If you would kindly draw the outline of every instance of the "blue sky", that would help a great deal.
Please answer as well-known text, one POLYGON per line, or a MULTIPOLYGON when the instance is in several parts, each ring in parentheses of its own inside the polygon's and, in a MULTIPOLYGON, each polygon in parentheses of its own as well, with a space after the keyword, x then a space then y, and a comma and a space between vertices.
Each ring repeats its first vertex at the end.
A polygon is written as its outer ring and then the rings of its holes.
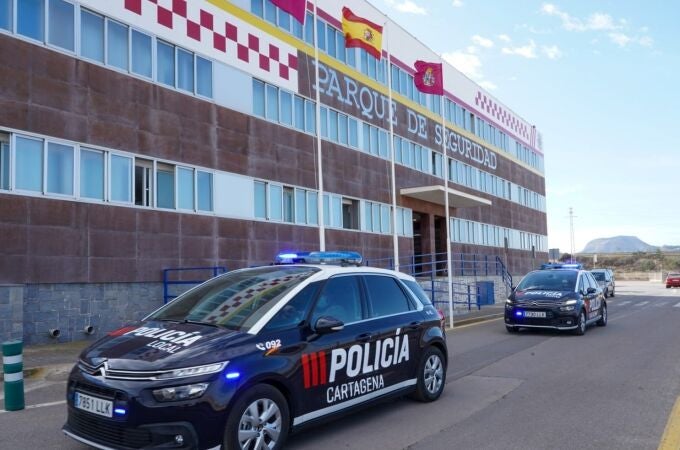
POLYGON ((423 0, 370 0, 379 8, 472 79, 486 88, 518 114, 535 125, 543 135, 546 169, 549 247, 570 251, 569 208, 574 207, 575 250, 580 251, 591 239, 621 235, 635 235, 651 245, 680 245, 680 92, 680 32, 677 26, 680 3, 659 0, 637 1, 591 1, 423 0))

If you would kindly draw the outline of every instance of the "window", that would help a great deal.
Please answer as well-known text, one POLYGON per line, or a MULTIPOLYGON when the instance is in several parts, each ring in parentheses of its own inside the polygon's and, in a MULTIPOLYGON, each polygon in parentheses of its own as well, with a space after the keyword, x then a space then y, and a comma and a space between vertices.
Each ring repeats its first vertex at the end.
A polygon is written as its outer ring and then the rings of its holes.
POLYGON ((74 165, 74 147, 55 143, 49 143, 47 149, 47 193, 67 195, 73 195, 74 165))
POLYGON ((350 229, 359 230, 359 202, 360 201, 346 198, 342 198, 342 227, 346 229, 350 229))
POLYGON ((343 211, 342 208, 342 198, 338 196, 331 196, 331 206, 332 210, 331 219, 331 227, 341 228, 343 227, 342 216, 343 211))
POLYGON ((358 146, 358 121, 355 119, 350 117, 349 120, 349 145, 352 147, 357 148, 358 146))
POLYGON ((282 205, 282 187, 277 185, 269 185, 269 219, 272 220, 281 221, 283 216, 282 205))
POLYGON ((253 79, 253 112, 256 116, 265 117, 265 84, 259 80, 253 79))
POLYGON ((294 123, 296 128, 304 132, 305 126, 305 121, 304 116, 305 112, 304 105, 304 99, 298 96, 294 96, 294 123))
POLYGON ((131 68, 132 72, 145 77, 150 78, 152 77, 152 40, 150 36, 136 30, 132 30, 132 37, 131 41, 132 45, 131 50, 131 55, 132 61, 131 68))
POLYGON ((307 196, 307 200, 308 222, 309 224, 318 225, 318 195, 316 192, 312 192, 308 191, 307 196))
POLYGON ((8 190, 10 186, 9 181, 9 176, 10 172, 9 163, 10 152, 9 143, 9 135, 4 133, 0 133, 0 189, 8 190))
POLYGON ((0 28, 9 31, 13 31, 13 0, 0 0, 0 28))
POLYGON ((212 62, 206 59, 196 56, 196 94, 206 97, 212 98, 213 94, 213 81, 212 62))
POLYGON ((280 122, 291 127, 293 123, 292 108, 292 95, 288 92, 281 90, 280 93, 280 122))
POLYGON ((137 158, 135 159, 134 198, 135 196, 134 204, 140 206, 152 206, 152 198, 153 162, 149 160, 145 160, 137 158))
POLYGON ((296 222, 303 224, 307 222, 307 215, 306 208, 307 204, 306 199, 306 191, 301 189, 296 189, 295 194, 296 218, 296 222))
POLYGON ((163 208, 174 209, 175 207, 174 170, 174 166, 163 164, 157 164, 156 185, 157 183, 157 208, 163 208))
POLYGON ((175 85, 175 65, 174 46, 165 43, 159 40, 157 43, 157 78, 159 82, 174 87, 175 85))
POLYGON ((408 312, 411 308, 411 304, 406 295, 394 278, 386 276, 374 275, 367 275, 362 278, 364 278, 368 300, 370 317, 381 317, 408 312))
POLYGON ((131 202, 131 189, 132 179, 131 175, 132 169, 132 159, 127 157, 116 155, 111 155, 111 200, 121 202, 131 202))
POLYGON ((49 43, 67 50, 74 51, 74 16, 75 10, 74 5, 62 0, 49 0, 49 43))
POLYGON ((189 92, 194 92, 194 77, 193 54, 177 47, 177 77, 178 79, 177 88, 189 92))
POLYGON ((294 211, 295 207, 294 198, 294 192, 293 188, 287 187, 283 187, 283 221, 291 223, 294 221, 294 211))
POLYGON ((119 23, 107 19, 107 63, 110 65, 126 71, 128 70, 128 27, 119 23))
POLYGON ((316 133, 316 112, 315 103, 309 100, 305 100, 305 131, 311 133, 316 133))
POLYGON ((390 207, 385 205, 380 205, 381 219, 381 233, 387 234, 391 232, 390 219, 390 207))
POLYGON ((93 150, 87 150, 81 147, 80 156, 80 196, 86 198, 104 200, 104 152, 93 150))
POLYGON ((44 0, 21 0, 16 3, 17 9, 17 32, 22 35, 39 41, 44 41, 44 0))
POLYGON ((279 108, 278 89, 274 86, 270 85, 266 85, 266 100, 267 104, 266 111, 267 119, 278 122, 279 118, 279 108))
POLYGON ((257 218, 266 219, 267 217, 266 185, 265 182, 255 181, 254 185, 255 207, 255 217, 257 218))
POLYGON ((85 9, 81 9, 81 52, 82 56, 104 63, 104 18, 85 9))
POLYGON ((195 193, 194 184, 194 170, 189 168, 179 167, 177 169, 178 197, 178 209, 194 210, 194 197, 195 193))
POLYGON ((16 179, 15 183, 17 189, 40 192, 43 190, 42 178, 43 170, 43 142, 39 140, 20 137, 16 137, 16 179))
POLYGON ((325 284, 322 291, 319 296, 312 314, 312 325, 321 317, 326 316, 332 317, 341 321, 346 324, 356 322, 362 320, 363 316, 361 304, 361 298, 357 276, 337 276, 329 279, 325 284))
POLYGON ((199 211, 213 211, 213 177, 212 173, 200 171, 197 171, 197 186, 198 208, 199 211))
POLYGON ((281 310, 277 312, 264 328, 263 332, 268 332, 276 330, 282 330, 298 326, 306 317, 309 306, 313 301, 319 288, 322 283, 316 282, 310 284, 304 288, 292 299, 286 303, 281 310))

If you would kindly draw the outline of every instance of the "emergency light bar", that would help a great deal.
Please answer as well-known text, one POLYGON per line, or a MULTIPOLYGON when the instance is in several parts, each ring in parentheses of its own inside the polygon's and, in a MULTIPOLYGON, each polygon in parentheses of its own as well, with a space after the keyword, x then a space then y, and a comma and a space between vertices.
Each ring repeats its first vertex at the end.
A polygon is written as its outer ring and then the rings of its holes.
POLYGON ((549 263, 545 264, 542 264, 541 267, 542 270, 549 269, 582 269, 583 267, 581 263, 549 263))
POLYGON ((320 264, 339 265, 344 266, 349 265, 360 266, 363 259, 359 253, 350 251, 338 251, 336 252, 287 252, 281 253, 276 256, 274 264, 278 265, 289 264, 320 264))

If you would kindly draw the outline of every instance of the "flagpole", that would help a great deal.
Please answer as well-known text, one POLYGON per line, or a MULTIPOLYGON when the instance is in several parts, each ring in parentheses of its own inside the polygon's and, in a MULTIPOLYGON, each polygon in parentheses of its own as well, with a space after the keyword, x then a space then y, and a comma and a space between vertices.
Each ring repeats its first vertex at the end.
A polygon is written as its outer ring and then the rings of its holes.
MULTIPOLYGON (((449 193, 449 188, 450 168, 449 164, 446 140, 446 122, 444 110, 444 91, 440 97, 440 112, 442 119, 442 147, 444 159, 445 171, 445 178, 444 182, 445 190, 445 209, 446 227, 447 269, 447 274, 449 314, 450 327, 454 327, 453 316, 453 304, 452 281, 452 265, 451 242, 449 193)), ((443 72, 442 74, 442 85, 443 83, 443 72)))
POLYGON ((319 76, 319 54, 318 39, 317 16, 317 4, 318 0, 314 0, 314 21, 313 25, 315 69, 315 92, 316 108, 315 112, 316 118, 316 133, 317 155, 317 168, 318 188, 317 209, 319 229, 319 251, 326 251, 325 238, 325 225, 324 202, 323 168, 322 159, 322 143, 320 131, 321 131, 321 105, 319 76))
POLYGON ((391 181, 392 203, 392 229, 393 241, 394 263, 394 270, 398 271, 400 267, 399 260, 399 248, 397 230, 397 208, 396 195, 395 162, 394 134, 393 111, 392 104, 393 100, 392 96, 391 77, 391 55, 389 45, 389 37, 387 30, 389 21, 386 20, 384 38, 387 40, 386 49, 388 57, 386 70, 387 72, 388 98, 390 142, 390 161, 391 181))

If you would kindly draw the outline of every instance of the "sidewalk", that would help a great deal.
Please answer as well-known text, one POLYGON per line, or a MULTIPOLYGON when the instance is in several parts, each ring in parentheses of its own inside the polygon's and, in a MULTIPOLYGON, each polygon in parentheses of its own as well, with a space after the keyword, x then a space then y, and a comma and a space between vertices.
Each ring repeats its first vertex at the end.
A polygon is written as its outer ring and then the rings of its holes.
MULTIPOLYGON (((24 347, 24 375, 27 380, 36 378, 55 377, 66 379, 67 374, 77 361, 81 351, 91 344, 93 340, 85 341, 86 340, 66 343, 30 346, 24 347)), ((475 309, 454 315, 454 328, 460 326, 502 317, 504 309, 504 304, 483 306, 481 310, 475 309)), ((3 381, 2 365, 0 365, 0 381, 3 381)), ((0 392, 2 392, 2 386, 0 382, 0 392)))

